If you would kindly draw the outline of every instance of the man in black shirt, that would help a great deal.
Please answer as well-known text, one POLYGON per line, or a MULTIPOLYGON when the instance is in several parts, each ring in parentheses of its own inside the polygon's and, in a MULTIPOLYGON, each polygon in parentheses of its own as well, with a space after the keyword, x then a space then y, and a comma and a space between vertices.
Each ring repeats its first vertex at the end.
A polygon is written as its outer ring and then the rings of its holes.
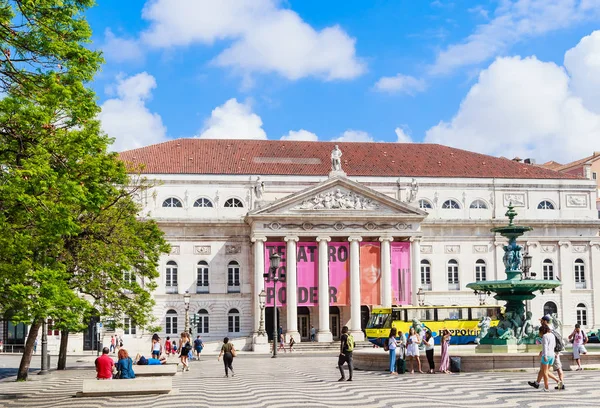
POLYGON ((340 354, 338 360, 338 367, 341 374, 341 378, 337 381, 345 381, 345 376, 343 367, 344 363, 348 363, 349 373, 349 377, 347 381, 352 381, 353 372, 353 368, 352 351, 348 351, 348 326, 343 326, 341 333, 340 354))

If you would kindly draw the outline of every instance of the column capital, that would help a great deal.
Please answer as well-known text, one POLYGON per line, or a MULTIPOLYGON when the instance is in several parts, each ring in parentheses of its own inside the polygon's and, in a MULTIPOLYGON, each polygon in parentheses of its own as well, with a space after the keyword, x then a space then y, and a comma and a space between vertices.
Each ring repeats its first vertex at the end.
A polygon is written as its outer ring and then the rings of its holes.
POLYGON ((327 236, 317 236, 316 239, 317 242, 326 241, 324 242, 329 242, 331 241, 331 237, 327 236))
POLYGON ((589 245, 590 245, 591 248, 595 248, 594 247, 599 250, 600 250, 600 242, 594 241, 590 241, 589 245))
POLYGON ((417 236, 411 236, 409 239, 410 242, 420 243, 422 241, 423 237, 417 236))
POLYGON ((395 239, 393 237, 389 236, 382 236, 381 238, 380 236, 378 240, 381 242, 387 241, 391 242, 395 239))
POLYGON ((297 236, 285 236, 284 239, 285 242, 294 241, 292 242, 297 242, 299 241, 299 237, 297 236))
POLYGON ((267 237, 265 236, 252 236, 251 238, 251 242, 256 242, 260 241, 265 242, 267 241, 267 237))
POLYGON ((362 236, 349 236, 348 239, 349 242, 355 241, 360 242, 362 242, 363 239, 362 236))
POLYGON ((559 241, 558 244, 560 248, 564 247, 565 249, 569 247, 571 245, 570 241, 559 241))
POLYGON ((541 244, 537 241, 527 241, 526 243, 527 247, 530 247, 535 248, 539 246, 541 244))

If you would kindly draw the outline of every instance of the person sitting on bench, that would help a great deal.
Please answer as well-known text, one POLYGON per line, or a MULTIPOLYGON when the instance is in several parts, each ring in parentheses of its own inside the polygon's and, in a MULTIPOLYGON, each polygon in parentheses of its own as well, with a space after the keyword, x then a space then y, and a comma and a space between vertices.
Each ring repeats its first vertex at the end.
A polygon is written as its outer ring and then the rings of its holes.
POLYGON ((162 365, 166 364, 167 360, 166 357, 162 356, 158 359, 152 358, 147 358, 138 353, 136 356, 135 360, 135 364, 140 365, 162 365))
POLYGON ((104 347, 102 351, 102 355, 95 360, 95 364, 97 375, 97 380, 111 380, 113 377, 113 369, 115 365, 113 360, 108 356, 109 352, 110 352, 108 347, 104 347))

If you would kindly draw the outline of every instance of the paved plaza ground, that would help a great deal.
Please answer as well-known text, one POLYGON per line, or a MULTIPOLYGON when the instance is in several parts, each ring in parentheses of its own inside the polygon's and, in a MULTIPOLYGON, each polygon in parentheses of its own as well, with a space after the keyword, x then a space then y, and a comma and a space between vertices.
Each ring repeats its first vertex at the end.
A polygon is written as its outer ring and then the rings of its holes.
POLYGON ((73 398, 81 388, 82 378, 93 378, 92 357, 71 359, 69 363, 72 369, 62 372, 54 372, 48 376, 31 375, 32 380, 25 383, 15 383, 14 378, 19 356, 0 356, 0 407, 126 407, 130 408, 189 407, 345 407, 482 407, 487 405, 497 407, 598 407, 600 403, 600 371, 566 372, 567 390, 546 393, 529 387, 526 382, 535 376, 534 372, 466 373, 447 375, 409 374, 391 376, 383 372, 356 371, 353 382, 338 382, 339 373, 336 367, 337 356, 316 355, 292 356, 288 354, 277 359, 253 355, 243 355, 235 358, 236 377, 224 378, 223 364, 216 361, 216 356, 204 356, 202 361, 192 363, 191 371, 174 376, 174 389, 171 395, 92 398, 73 398))

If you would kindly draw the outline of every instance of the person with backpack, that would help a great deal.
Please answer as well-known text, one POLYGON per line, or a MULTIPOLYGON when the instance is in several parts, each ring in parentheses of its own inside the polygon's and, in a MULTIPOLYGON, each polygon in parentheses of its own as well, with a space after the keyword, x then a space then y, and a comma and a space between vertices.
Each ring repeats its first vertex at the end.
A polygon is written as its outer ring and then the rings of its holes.
MULTIPOLYGON (((558 375, 559 381, 555 389, 560 390, 565 390, 564 379, 564 375, 560 358, 560 353, 565 349, 564 344, 562 336, 555 330, 550 325, 553 318, 549 315, 544 315, 540 320, 542 327, 546 326, 550 328, 551 332, 555 338, 555 346, 554 348, 555 356, 553 364, 553 371, 558 375)), ((543 375, 542 371, 540 370, 537 377, 536 381, 529 381, 528 384, 535 388, 539 388, 540 382, 542 381, 543 375)))
POLYGON ((200 335, 198 335, 196 339, 194 341, 194 350, 196 354, 196 359, 199 360, 199 357, 203 349, 203 342, 200 335))
POLYGON ((348 363, 349 373, 349 377, 347 381, 352 381, 353 375, 353 363, 352 356, 355 343, 352 335, 348 333, 348 326, 343 326, 341 333, 342 333, 340 341, 340 353, 338 359, 338 367, 341 374, 341 378, 337 381, 345 381, 345 375, 343 367, 344 363, 348 363))
POLYGON ((580 328, 580 324, 576 324, 573 332, 569 335, 569 339, 573 344, 573 357, 577 363, 578 367, 575 371, 579 371, 583 370, 581 363, 581 354, 585 355, 587 352, 585 345, 588 341, 588 338, 585 332, 580 328))

